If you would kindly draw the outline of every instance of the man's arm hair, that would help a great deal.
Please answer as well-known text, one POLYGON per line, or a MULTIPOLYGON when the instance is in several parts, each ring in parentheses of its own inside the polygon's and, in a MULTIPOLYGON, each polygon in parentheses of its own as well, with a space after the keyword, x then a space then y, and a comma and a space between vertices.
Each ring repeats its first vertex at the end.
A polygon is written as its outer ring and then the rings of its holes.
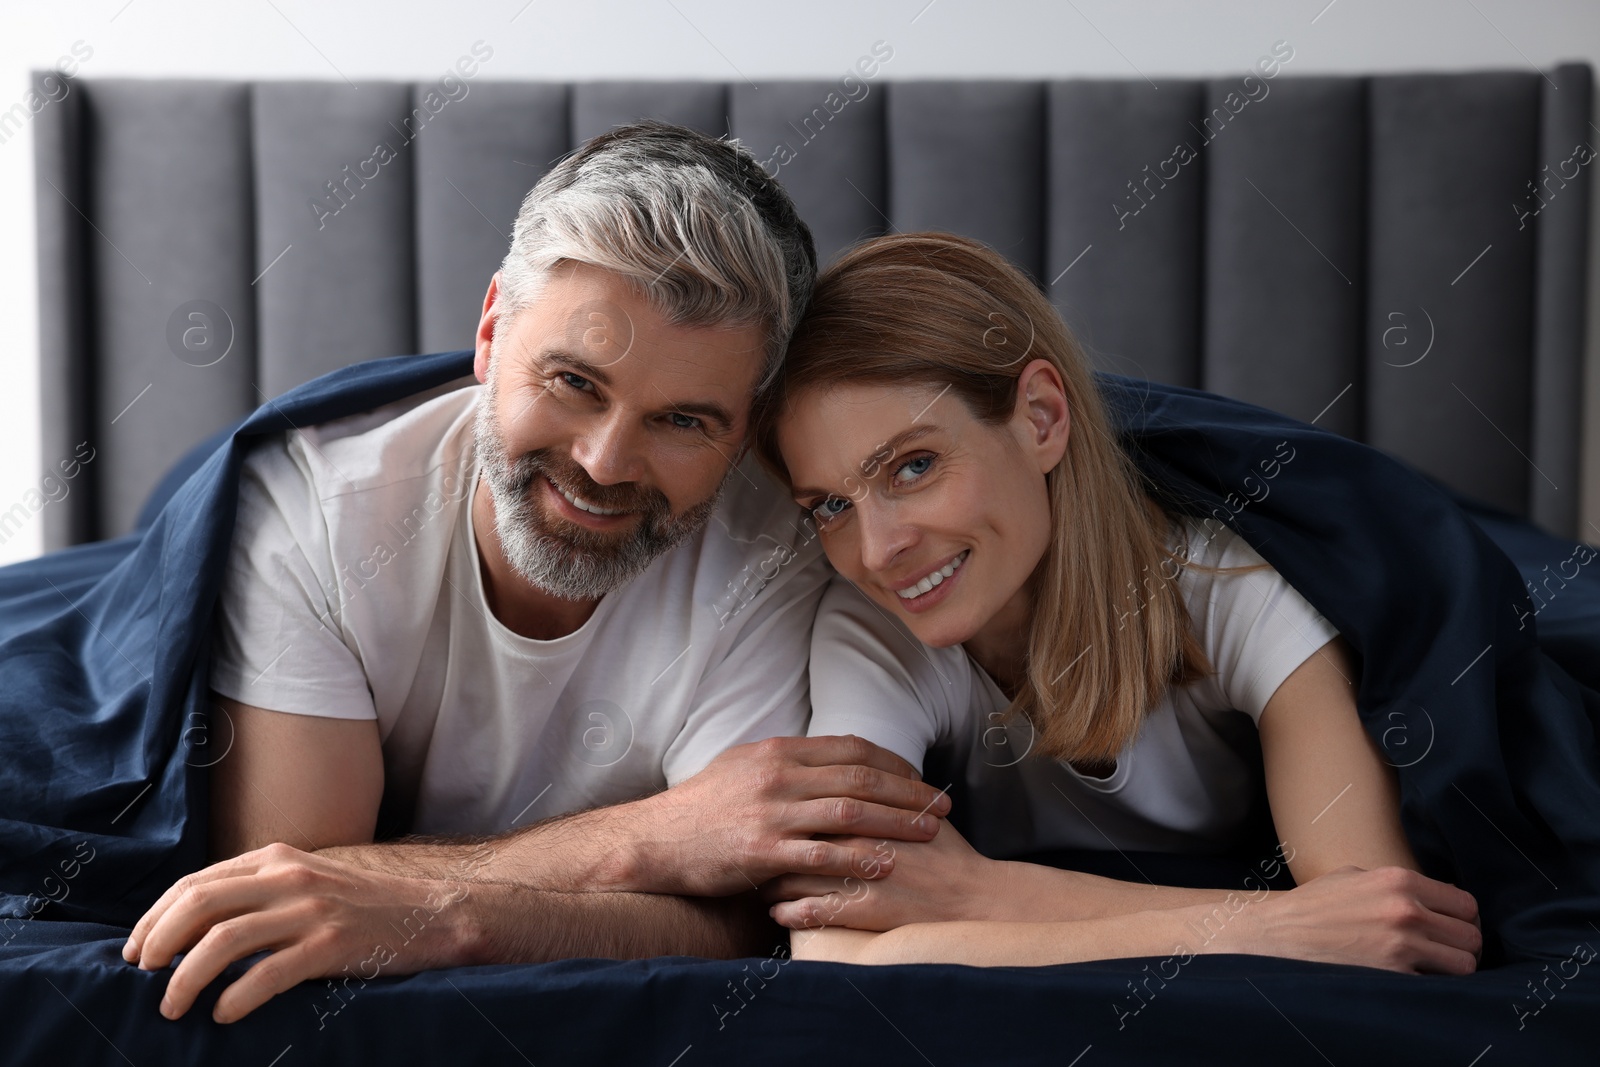
POLYGON ((770 918, 767 905, 753 891, 726 897, 697 897, 626 890, 633 877, 627 864, 616 861, 627 849, 621 827, 637 821, 626 804, 559 815, 497 836, 414 836, 383 843, 331 846, 316 854, 381 873, 456 883, 464 896, 460 905, 469 934, 462 958, 481 963, 537 962, 578 957, 630 959, 664 955, 689 955, 724 959, 769 955, 776 946, 787 944, 788 933, 770 918))
POLYGON ((788 945, 788 932, 770 920, 766 906, 753 891, 719 899, 640 893, 575 893, 532 890, 516 885, 475 882, 464 886, 463 917, 471 930, 470 942, 460 957, 463 964, 536 962, 585 957, 632 959, 668 955, 686 955, 724 959, 771 955, 775 948, 788 945))
POLYGON ((945 792, 919 780, 911 766, 895 754, 854 736, 811 737, 776 736, 726 749, 699 772, 661 791, 627 802, 562 816, 490 838, 427 839, 329 849, 328 858, 387 874, 426 879, 499 881, 555 891, 635 892, 712 897, 736 895, 786 873, 876 879, 894 866, 869 843, 874 840, 927 841, 937 833, 939 818, 950 811, 945 792))
POLYGON ((409 836, 379 843, 334 846, 317 850, 320 855, 369 870, 413 878, 504 884, 556 892, 655 892, 654 888, 642 881, 631 859, 629 827, 641 820, 636 801, 559 815, 496 835, 409 836))

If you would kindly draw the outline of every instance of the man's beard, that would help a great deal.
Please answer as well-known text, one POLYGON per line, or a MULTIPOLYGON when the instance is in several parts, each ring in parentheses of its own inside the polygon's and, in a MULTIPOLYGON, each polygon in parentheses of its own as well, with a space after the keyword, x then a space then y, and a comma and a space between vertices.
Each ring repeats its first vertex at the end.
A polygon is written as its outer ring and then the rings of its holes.
POLYGON ((492 369, 475 417, 475 448, 481 474, 488 483, 494 506, 494 521, 503 554, 515 573, 550 595, 573 601, 597 600, 639 576, 656 559, 702 528, 716 507, 727 483, 726 474, 710 497, 674 519, 667 499, 660 490, 629 483, 606 487, 594 482, 578 463, 552 449, 541 449, 513 459, 495 421, 495 375, 492 369), (546 479, 588 503, 606 509, 641 513, 631 529, 622 534, 603 534, 560 519, 548 519, 537 498, 546 491, 540 483, 546 479))

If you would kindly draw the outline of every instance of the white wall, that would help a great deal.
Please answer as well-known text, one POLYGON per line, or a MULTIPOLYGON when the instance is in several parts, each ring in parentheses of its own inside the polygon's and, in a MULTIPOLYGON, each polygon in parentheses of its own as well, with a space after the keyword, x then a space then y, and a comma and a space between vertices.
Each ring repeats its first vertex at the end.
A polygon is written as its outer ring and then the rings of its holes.
MULTIPOLYGON (((1033 0, 818 0, 780 5, 747 0, 457 0, 449 5, 415 0, 240 0, 225 4, 186 0, 106 0, 17 11, 15 0, 0 17, 0 113, 24 95, 29 69, 52 66, 79 40, 94 50, 81 76, 191 76, 237 78, 426 78, 440 73, 478 38, 495 48, 485 76, 496 78, 684 77, 751 80, 840 74, 878 38, 896 49, 885 77, 989 76, 1000 77, 1207 75, 1244 70, 1278 38, 1293 43, 1295 74, 1429 69, 1520 68, 1577 58, 1600 66, 1600 4, 1587 0, 1241 0, 1201 5, 1188 0, 1033 0)), ((0 513, 11 507, 57 458, 39 456, 36 294, 31 137, 19 134, 0 145, 0 513)), ((1600 426, 1589 426, 1587 498, 1588 539, 1600 543, 1600 426)), ((0 563, 39 552, 38 516, 29 527, 0 545, 0 563)), ((1587 411, 1600 414, 1600 359, 1592 342, 1587 411)), ((1600 293, 1600 269, 1590 268, 1592 292, 1600 293)))

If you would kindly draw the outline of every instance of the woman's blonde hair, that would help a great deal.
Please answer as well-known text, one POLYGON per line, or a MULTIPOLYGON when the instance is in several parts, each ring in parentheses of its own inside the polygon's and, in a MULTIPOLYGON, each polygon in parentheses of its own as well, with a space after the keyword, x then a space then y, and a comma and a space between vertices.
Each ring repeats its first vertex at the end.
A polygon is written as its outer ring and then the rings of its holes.
POLYGON ((1060 373, 1072 417, 1066 454, 1046 478, 1053 533, 1049 548, 1029 579, 1034 611, 1026 659, 1026 676, 1010 706, 1035 726, 1034 750, 1049 758, 1097 762, 1113 760, 1136 736, 1144 718, 1170 685, 1188 684, 1213 672, 1194 631, 1176 579, 1183 566, 1218 572, 1190 561, 1186 536, 1175 553, 1166 544, 1177 523, 1145 490, 1138 471, 1114 434, 1083 350, 1056 311, 1029 279, 997 253, 978 242, 945 233, 895 234, 864 242, 844 254, 819 277, 810 307, 792 339, 779 380, 755 408, 757 448, 763 463, 788 485, 789 475, 776 444, 776 424, 791 400, 814 389, 847 384, 922 384, 949 390, 982 422, 997 427, 1013 418, 1020 372, 1033 359, 1048 359, 1060 373))

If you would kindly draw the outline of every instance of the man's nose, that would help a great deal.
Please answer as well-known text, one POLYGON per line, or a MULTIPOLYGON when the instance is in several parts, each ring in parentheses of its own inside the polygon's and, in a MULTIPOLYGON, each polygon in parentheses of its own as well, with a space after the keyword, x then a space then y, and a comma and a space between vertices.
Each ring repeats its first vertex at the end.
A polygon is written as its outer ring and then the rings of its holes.
POLYGON ((597 484, 606 485, 642 481, 643 464, 642 431, 633 416, 615 409, 598 418, 574 440, 572 456, 597 484))

